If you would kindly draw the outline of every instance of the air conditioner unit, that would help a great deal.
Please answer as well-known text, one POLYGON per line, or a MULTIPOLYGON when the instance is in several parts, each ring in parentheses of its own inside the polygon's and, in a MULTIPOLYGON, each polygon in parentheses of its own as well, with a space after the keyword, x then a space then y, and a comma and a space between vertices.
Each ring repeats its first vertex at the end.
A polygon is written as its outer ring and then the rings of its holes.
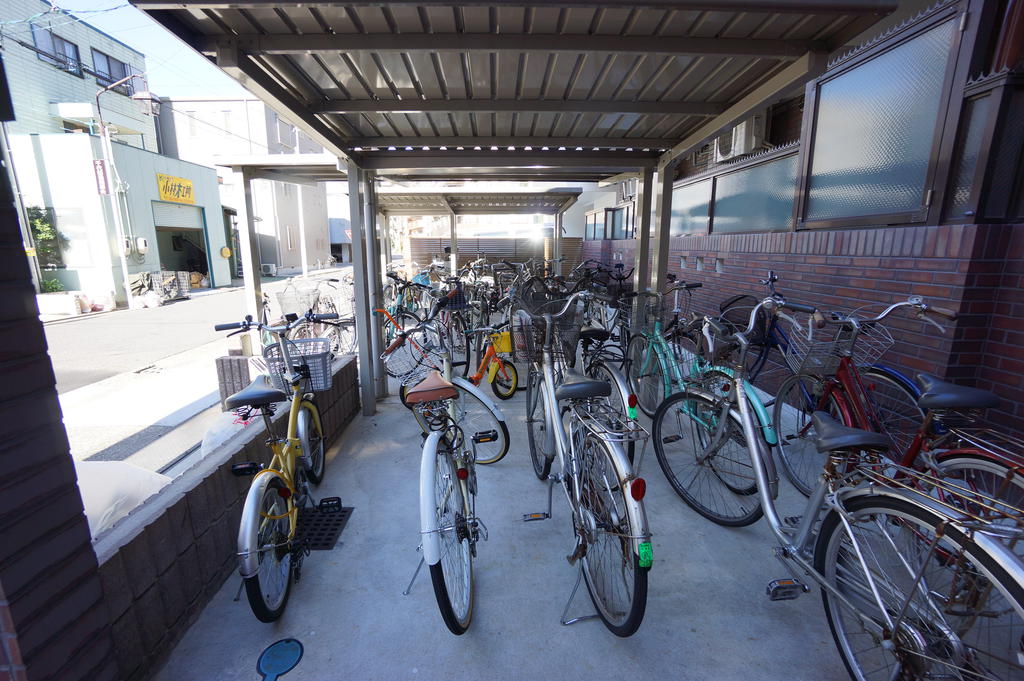
POLYGON ((715 149, 715 163, 721 162, 738 156, 754 152, 761 148, 764 137, 764 115, 755 115, 746 119, 716 138, 714 143, 715 149))
POLYGON ((266 276, 277 276, 277 265, 270 263, 261 263, 261 273, 266 276))

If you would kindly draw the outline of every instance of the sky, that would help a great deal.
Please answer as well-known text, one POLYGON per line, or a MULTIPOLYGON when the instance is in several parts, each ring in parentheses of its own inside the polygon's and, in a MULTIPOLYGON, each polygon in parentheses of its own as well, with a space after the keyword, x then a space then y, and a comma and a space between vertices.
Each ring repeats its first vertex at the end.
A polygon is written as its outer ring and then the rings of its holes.
POLYGON ((57 0, 57 6, 70 11, 88 10, 80 17, 87 23, 138 50, 146 55, 147 77, 150 91, 160 96, 171 97, 230 97, 247 96, 247 91, 201 56, 135 7, 125 5, 124 0, 57 0))

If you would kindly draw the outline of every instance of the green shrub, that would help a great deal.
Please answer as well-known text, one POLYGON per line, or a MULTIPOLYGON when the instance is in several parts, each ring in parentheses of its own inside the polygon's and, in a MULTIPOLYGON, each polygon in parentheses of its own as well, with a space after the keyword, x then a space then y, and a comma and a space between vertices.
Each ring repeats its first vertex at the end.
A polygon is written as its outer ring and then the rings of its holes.
POLYGON ((57 279, 43 279, 41 283, 41 288, 44 293, 51 293, 64 291, 65 289, 64 285, 57 279))

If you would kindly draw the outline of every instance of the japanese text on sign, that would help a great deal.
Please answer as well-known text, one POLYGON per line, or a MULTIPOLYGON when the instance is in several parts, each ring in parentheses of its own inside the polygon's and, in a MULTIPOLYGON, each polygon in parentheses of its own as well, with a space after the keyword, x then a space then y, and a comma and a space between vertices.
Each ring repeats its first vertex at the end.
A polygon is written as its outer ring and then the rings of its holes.
POLYGON ((161 174, 157 174, 160 200, 181 203, 194 204, 195 200, 194 189, 192 181, 183 178, 161 174))

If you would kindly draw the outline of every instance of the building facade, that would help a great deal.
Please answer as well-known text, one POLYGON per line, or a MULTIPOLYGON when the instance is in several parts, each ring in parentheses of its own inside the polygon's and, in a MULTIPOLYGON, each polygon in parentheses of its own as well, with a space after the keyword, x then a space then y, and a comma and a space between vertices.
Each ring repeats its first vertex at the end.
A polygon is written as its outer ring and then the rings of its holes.
MULTIPOLYGON (((222 204, 229 210, 238 206, 241 199, 241 175, 219 164, 231 159, 240 159, 282 154, 318 154, 323 150, 260 101, 253 99, 203 99, 163 98, 161 102, 161 113, 158 117, 164 153, 189 161, 217 167, 222 204)), ((326 262, 331 255, 331 240, 328 219, 328 197, 323 183, 316 186, 300 185, 258 178, 251 183, 260 262, 284 274, 302 270, 301 230, 305 232, 306 266, 326 262)))

